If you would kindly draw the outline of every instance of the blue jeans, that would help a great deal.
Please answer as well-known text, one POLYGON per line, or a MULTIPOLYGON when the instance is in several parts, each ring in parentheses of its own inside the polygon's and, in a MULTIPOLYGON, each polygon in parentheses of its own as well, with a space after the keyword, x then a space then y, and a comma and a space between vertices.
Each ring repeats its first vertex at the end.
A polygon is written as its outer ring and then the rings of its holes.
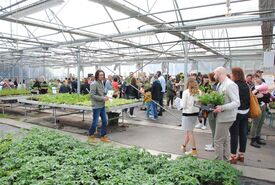
POLYGON ((99 117, 100 116, 102 121, 101 132, 101 136, 105 136, 107 133, 107 119, 105 107, 101 107, 103 108, 97 108, 93 109, 93 117, 92 124, 89 130, 89 136, 94 135, 94 134, 96 130, 97 125, 99 117))
POLYGON ((155 120, 156 119, 158 118, 157 105, 153 100, 151 103, 151 108, 152 114, 155 120))
POLYGON ((146 111, 146 115, 149 119, 150 115, 152 115, 151 106, 151 104, 153 102, 146 102, 145 104, 147 108, 146 111))

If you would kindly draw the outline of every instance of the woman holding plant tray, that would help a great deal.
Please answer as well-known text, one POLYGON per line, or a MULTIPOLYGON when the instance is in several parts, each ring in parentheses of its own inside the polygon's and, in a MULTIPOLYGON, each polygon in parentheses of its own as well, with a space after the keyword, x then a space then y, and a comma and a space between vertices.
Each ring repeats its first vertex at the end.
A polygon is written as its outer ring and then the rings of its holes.
MULTIPOLYGON (((216 125, 216 117, 213 112, 209 112, 208 114, 208 118, 209 126, 211 130, 212 136, 212 140, 211 144, 209 144, 205 145, 205 150, 208 151, 215 151, 214 144, 215 129, 216 125)), ((210 87, 211 85, 211 91, 216 91, 217 89, 218 81, 215 80, 214 76, 214 72, 208 74, 209 82, 210 87)))
POLYGON ((183 108, 182 113, 182 128, 186 133, 184 141, 184 144, 182 145, 182 149, 185 153, 187 155, 197 156, 196 144, 193 131, 195 126, 196 121, 199 114, 199 108, 194 106, 195 101, 197 101, 197 97, 200 93, 198 84, 195 79, 191 78, 189 78, 187 82, 187 89, 183 92, 181 102, 181 107, 183 108), (190 142, 192 146, 192 150, 186 152, 186 147, 189 142, 190 142))
MULTIPOLYGON (((211 85, 209 83, 209 79, 207 75, 203 75, 202 78, 201 82, 199 86, 199 90, 200 89, 202 93, 210 93, 212 90, 211 85)), ((199 123, 195 126, 195 128, 205 130, 206 128, 207 119, 208 115, 208 111, 200 111, 199 119, 199 123), (202 123, 203 120, 203 125, 202 123)))

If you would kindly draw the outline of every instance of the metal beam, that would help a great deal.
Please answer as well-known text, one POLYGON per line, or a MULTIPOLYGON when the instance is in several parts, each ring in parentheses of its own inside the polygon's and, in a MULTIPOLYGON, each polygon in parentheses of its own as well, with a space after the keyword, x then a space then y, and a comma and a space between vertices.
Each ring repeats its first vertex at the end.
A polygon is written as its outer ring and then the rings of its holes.
MULTIPOLYGON (((164 28, 165 29, 172 29, 161 22, 156 21, 156 20, 149 17, 145 17, 140 13, 118 2, 111 0, 90 0, 90 1, 101 4, 102 5, 107 6, 117 11, 125 14, 131 17, 136 17, 136 19, 154 27, 161 30, 164 28)), ((210 52, 219 56, 221 56, 226 59, 229 57, 225 56, 217 51, 204 44, 199 42, 188 34, 187 33, 183 34, 182 35, 181 31, 177 31, 179 32, 173 32, 169 33, 171 34, 185 40, 186 39, 188 39, 190 43, 194 44, 210 52)))
MULTIPOLYGON (((77 31, 71 31, 66 29, 58 28, 52 26, 46 25, 41 24, 23 20, 19 20, 10 18, 2 18, 2 20, 13 22, 21 24, 28 25, 41 28, 48 29, 60 32, 64 32, 66 33, 78 35, 87 37, 90 39, 83 39, 72 41, 65 42, 61 42, 56 44, 52 44, 47 47, 63 45, 69 44, 73 44, 88 41, 102 40, 109 41, 120 44, 125 45, 136 48, 140 48, 146 50, 153 51, 158 53, 162 53, 164 52, 144 47, 140 47, 140 46, 135 44, 122 41, 117 41, 111 40, 111 37, 109 38, 105 36, 102 36, 89 33, 84 33, 77 31)), ((167 54, 169 55, 173 55, 168 52, 167 54)), ((117 35, 117 37, 121 36, 122 35, 117 35)), ((37 47, 40 48, 42 47, 37 47)), ((33 49, 35 48, 30 48, 33 49)))

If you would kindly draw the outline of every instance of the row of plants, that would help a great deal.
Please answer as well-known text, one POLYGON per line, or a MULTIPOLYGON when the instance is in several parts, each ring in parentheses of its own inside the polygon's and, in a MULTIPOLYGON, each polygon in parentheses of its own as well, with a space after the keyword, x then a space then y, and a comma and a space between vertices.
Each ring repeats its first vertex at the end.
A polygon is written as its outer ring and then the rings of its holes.
POLYGON ((26 95, 30 94, 30 91, 25 89, 3 89, 1 90, 0 91, 0 96, 4 96, 19 95, 26 95))
POLYGON ((0 141, 0 184, 3 185, 15 184, 13 185, 47 184, 70 185, 68 184, 87 185, 95 184, 112 185, 126 184, 131 185, 141 184, 144 185, 179 185, 183 184, 188 185, 214 185, 218 184, 231 185, 239 184, 239 172, 229 164, 223 161, 211 160, 201 160, 191 157, 180 157, 175 160, 170 160, 168 155, 160 155, 156 156, 152 155, 146 151, 136 147, 130 149, 124 148, 114 148, 109 145, 101 144, 93 146, 57 132, 44 129, 33 129, 24 135, 23 139, 17 140, 10 137, 6 137, 0 141))
MULTIPOLYGON (((62 94, 50 95, 48 94, 31 97, 28 99, 39 101, 46 103, 53 103, 60 104, 75 105, 90 106, 92 105, 90 95, 85 95, 71 94, 67 94, 66 93, 62 94)), ((135 100, 131 100, 115 98, 111 100, 106 102, 106 107, 109 108, 123 105, 128 104, 135 102, 135 100)))

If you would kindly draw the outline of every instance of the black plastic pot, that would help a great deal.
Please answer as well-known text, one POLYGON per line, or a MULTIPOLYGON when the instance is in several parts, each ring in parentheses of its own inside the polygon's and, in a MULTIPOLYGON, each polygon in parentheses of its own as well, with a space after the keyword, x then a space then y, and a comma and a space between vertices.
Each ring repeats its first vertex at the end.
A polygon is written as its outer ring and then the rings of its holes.
POLYGON ((119 122, 120 113, 114 112, 107 112, 108 120, 108 125, 111 126, 117 126, 119 122))

